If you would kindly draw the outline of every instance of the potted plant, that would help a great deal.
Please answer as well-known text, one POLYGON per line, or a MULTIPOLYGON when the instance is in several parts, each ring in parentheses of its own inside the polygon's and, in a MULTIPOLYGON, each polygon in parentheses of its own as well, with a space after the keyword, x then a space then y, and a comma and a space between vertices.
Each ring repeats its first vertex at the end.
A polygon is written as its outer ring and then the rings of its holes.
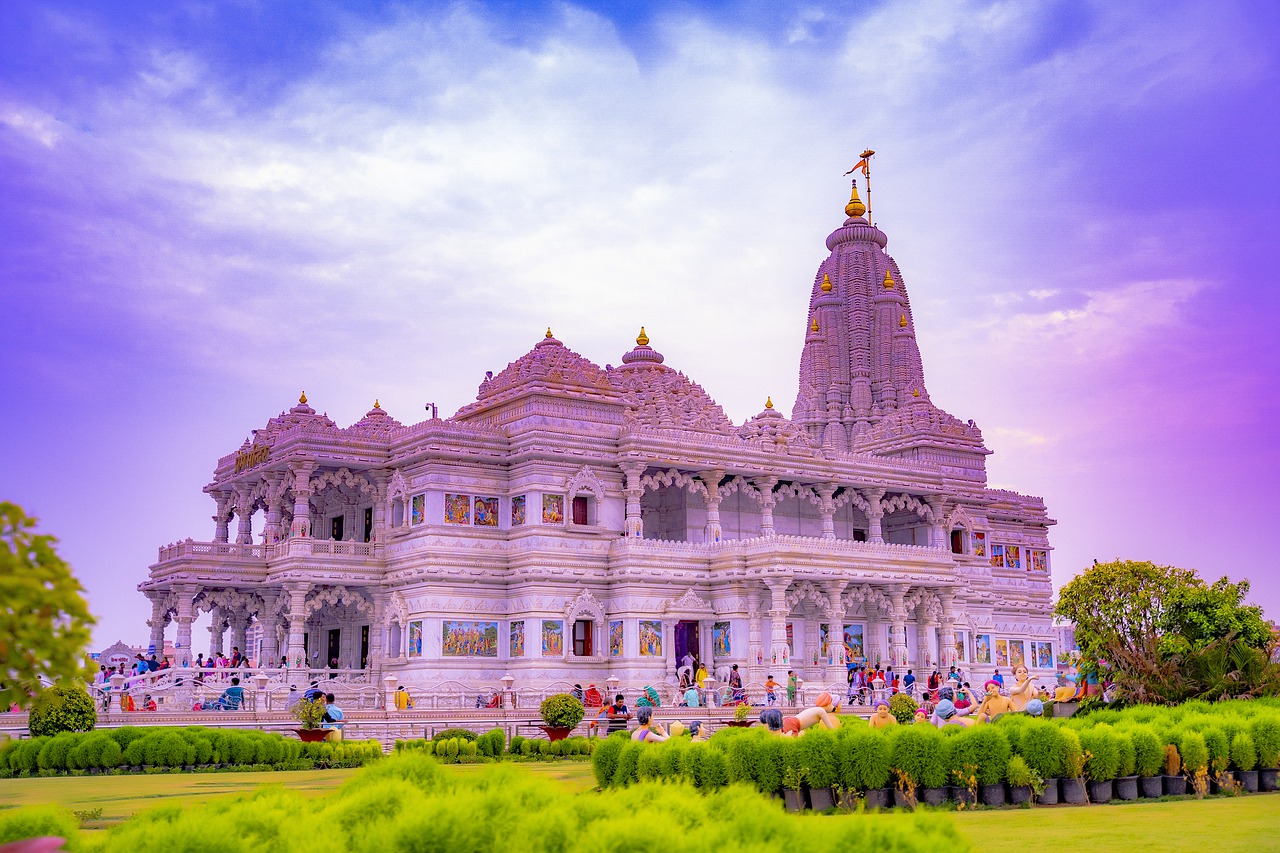
POLYGON ((291 715, 300 723, 301 728, 293 730, 303 742, 321 742, 328 736, 328 731, 321 728, 325 711, 325 704, 317 700, 301 700, 295 704, 291 710, 291 715))
POLYGON ((925 799, 927 804, 938 805, 946 798, 943 747, 943 735, 933 726, 922 725, 905 728, 893 738, 891 753, 895 784, 895 804, 914 807, 917 797, 925 799), (917 793, 916 786, 924 786, 926 774, 934 791, 926 798, 923 792, 917 793))
POLYGON ((977 771, 980 800, 984 805, 993 806, 1005 805, 1006 799, 1004 782, 1011 753, 1011 748, 1008 737, 996 726, 980 726, 972 730, 971 736, 975 739, 977 755, 977 771))
POLYGON ((1060 727, 1045 720, 1032 720, 1025 723, 1019 745, 1019 751, 1031 770, 1042 778, 1043 790, 1037 794, 1037 802, 1047 805, 1056 805, 1059 800, 1059 779, 1064 773, 1063 759, 1065 746, 1060 727))
POLYGON ((747 727, 751 726, 753 721, 750 718, 751 707, 746 702, 740 702, 735 707, 732 720, 726 722, 728 726, 735 727, 747 727))
POLYGON ((1111 802, 1114 790, 1113 785, 1119 762, 1119 752, 1109 726, 1100 725, 1080 731, 1079 736, 1084 752, 1084 773, 1087 780, 1087 791, 1090 802, 1100 804, 1111 802))
POLYGON ((1205 728, 1200 732, 1205 741, 1209 756, 1208 768, 1209 792, 1213 794, 1234 792, 1235 786, 1234 774, 1230 770, 1229 739, 1223 731, 1211 726, 1205 728))
POLYGON ((1088 800, 1083 776, 1084 772, 1085 756, 1080 737, 1074 730, 1065 727, 1059 730, 1063 741, 1062 756, 1061 801, 1068 804, 1077 805, 1087 804, 1088 800))
POLYGON ((1230 751, 1231 761, 1235 767, 1239 783, 1245 792, 1254 793, 1258 791, 1258 772, 1255 768, 1257 763, 1257 754, 1253 739, 1248 732, 1240 732, 1232 739, 1230 751))
POLYGON ((1114 782, 1114 792, 1117 799, 1124 801, 1136 800, 1138 796, 1138 777, 1136 773, 1136 762, 1135 749, 1132 739, 1127 732, 1115 731, 1111 734, 1116 744, 1118 755, 1118 765, 1114 782))
POLYGON ((1043 780, 1027 763, 1021 755, 1015 755, 1010 758, 1006 772, 1009 789, 1009 802, 1013 805, 1020 805, 1030 803, 1033 795, 1042 792, 1044 788, 1043 780))
POLYGON ((1167 744, 1164 749, 1164 761, 1163 794, 1170 796, 1181 796, 1186 794, 1186 779, 1181 773, 1181 756, 1176 744, 1167 744))
POLYGON ((890 781, 891 763, 888 738, 877 731, 862 727, 840 738, 840 772, 846 787, 863 792, 867 809, 888 808, 892 791, 887 787, 890 781))
POLYGON ((805 769, 801 767, 790 767, 784 770, 782 782, 785 809, 790 812, 802 812, 806 806, 804 794, 802 790, 806 775, 805 769))
POLYGON ((1254 718, 1249 730, 1256 749, 1260 791, 1273 791, 1277 789, 1280 773, 1280 718, 1274 715, 1259 714, 1254 718))
POLYGON ((797 758, 806 771, 806 778, 808 783, 810 807, 816 812, 823 812, 836 807, 833 787, 838 781, 834 736, 825 729, 816 728, 809 731, 796 741, 797 758))
POLYGON ((1184 773, 1191 785, 1197 799, 1202 799, 1208 791, 1209 751, 1203 736, 1197 732, 1189 731, 1183 733, 1181 741, 1181 753, 1184 773))
POLYGON ((540 706, 540 715, 544 723, 541 727, 551 742, 565 739, 581 721, 585 713, 583 703, 569 694, 555 694, 544 700, 540 706))
POLYGON ((1140 726, 1130 731, 1130 738, 1134 751, 1134 767, 1139 779, 1140 796, 1148 798, 1160 798, 1163 788, 1161 774, 1164 758, 1160 740, 1152 729, 1146 726, 1140 726))

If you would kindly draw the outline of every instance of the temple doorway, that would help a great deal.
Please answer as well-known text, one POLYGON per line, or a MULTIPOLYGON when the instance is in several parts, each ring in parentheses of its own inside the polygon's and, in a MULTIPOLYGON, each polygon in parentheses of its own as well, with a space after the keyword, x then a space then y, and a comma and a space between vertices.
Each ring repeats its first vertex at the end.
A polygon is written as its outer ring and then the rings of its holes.
POLYGON ((328 648, 324 666, 334 666, 333 661, 340 658, 340 645, 341 629, 330 629, 328 632, 328 648))
POLYGON ((368 668, 369 648, 369 636, 370 626, 364 624, 361 629, 360 669, 364 669, 368 668))
POLYGON ((699 622, 692 620, 683 620, 678 622, 675 627, 675 649, 677 666, 686 666, 685 659, 687 655, 700 660, 699 631, 699 622))

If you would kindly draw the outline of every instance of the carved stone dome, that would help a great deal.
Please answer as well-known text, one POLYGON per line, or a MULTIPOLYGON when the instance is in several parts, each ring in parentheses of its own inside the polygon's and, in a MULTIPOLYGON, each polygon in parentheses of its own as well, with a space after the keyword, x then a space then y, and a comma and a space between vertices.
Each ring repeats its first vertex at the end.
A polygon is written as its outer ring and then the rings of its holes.
POLYGON ((526 354, 510 364, 497 375, 487 376, 480 384, 476 401, 460 409, 455 417, 463 417, 476 410, 493 406, 533 390, 545 390, 562 395, 597 398, 614 396, 614 391, 604 370, 588 359, 564 346, 548 329, 545 337, 526 354))
POLYGON ((381 408, 379 401, 375 400, 374 407, 365 414, 359 421, 347 428, 346 432, 370 439, 386 439, 403 428, 402 424, 381 408))
POLYGON ((663 429, 691 430, 731 435, 735 433, 735 427, 721 408, 700 385, 693 382, 681 372, 666 366, 662 355, 648 345, 649 339, 642 329, 635 348, 622 357, 623 365, 608 371, 609 381, 621 393, 629 421, 643 427, 663 429))

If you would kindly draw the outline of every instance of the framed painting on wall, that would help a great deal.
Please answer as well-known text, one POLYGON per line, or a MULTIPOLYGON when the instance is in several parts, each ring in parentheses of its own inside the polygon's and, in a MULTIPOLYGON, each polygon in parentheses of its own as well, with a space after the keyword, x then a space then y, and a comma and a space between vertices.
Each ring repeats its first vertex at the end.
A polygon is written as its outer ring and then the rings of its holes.
POLYGON ((974 532, 971 537, 973 557, 986 557, 986 532, 974 532))
POLYGON ((542 656, 562 656, 564 652, 564 628, 562 620, 542 620, 542 656))
POLYGON ((425 522, 425 494, 419 494, 413 496, 411 500, 411 525, 419 525, 425 522))
POLYGON ((458 495, 446 493, 444 507, 444 522, 451 524, 470 525, 471 499, 469 495, 458 495))
POLYGON ((992 652, 992 639, 990 634, 977 634, 975 637, 975 663, 980 664, 990 664, 992 660, 991 656, 992 652))
POLYGON ((967 648, 967 632, 956 630, 953 635, 953 639, 956 661, 963 663, 968 661, 967 648))
POLYGON ((1034 665, 1038 668, 1049 669, 1054 667, 1054 659, 1052 646, 1052 642, 1040 641, 1033 641, 1032 646, 1034 661, 1034 665))
POLYGON ((843 627, 843 640, 845 648, 846 660, 857 663, 865 662, 864 626, 860 624, 850 624, 843 627))
POLYGON ((714 656, 717 658, 723 658, 731 656, 731 647, 730 622, 715 622, 713 626, 713 640, 714 656))
POLYGON ((481 526, 497 527, 499 523, 499 501, 498 497, 485 498, 477 496, 474 500, 474 513, 473 517, 474 525, 481 526))
POLYGON ((1043 550, 1029 550, 1028 569, 1032 571, 1044 573, 1048 573, 1047 556, 1047 551, 1043 550))
POLYGON ((526 496, 522 495, 518 495, 511 498, 511 526, 515 527, 524 525, 526 521, 526 496))
POLYGON ((486 622, 442 620, 442 656, 455 657, 497 657, 498 622, 486 622))
POLYGON ((1005 567, 1013 569, 1017 569, 1021 568, 1020 546, 1008 545, 1005 549, 1005 567))
POLYGON ((992 543, 991 548, 990 566, 997 568, 1001 568, 1005 567, 1005 546, 992 543))
POLYGON ((545 524, 562 524, 564 521, 564 497, 560 495, 543 494, 542 521, 545 524))
POLYGON ((408 638, 407 657, 421 657, 423 653, 423 621, 415 620, 408 623, 408 638))
POLYGON ((997 667, 1009 667, 1009 661, 1008 640, 1004 639, 995 639, 994 665, 997 667))
POLYGON ((611 657, 617 657, 622 656, 624 647, 624 633, 623 622, 620 620, 609 621, 609 653, 611 657))
POLYGON ((662 644, 662 623, 658 620, 639 620, 639 650, 641 656, 648 656, 661 657, 663 653, 662 644))
POLYGON ((1009 651, 1010 667, 1016 667, 1022 665, 1026 665, 1025 648, 1025 644, 1023 640, 1009 640, 1009 651))
POLYGON ((523 657, 525 654, 525 622, 522 620, 511 621, 509 631, 510 653, 510 657, 523 657))

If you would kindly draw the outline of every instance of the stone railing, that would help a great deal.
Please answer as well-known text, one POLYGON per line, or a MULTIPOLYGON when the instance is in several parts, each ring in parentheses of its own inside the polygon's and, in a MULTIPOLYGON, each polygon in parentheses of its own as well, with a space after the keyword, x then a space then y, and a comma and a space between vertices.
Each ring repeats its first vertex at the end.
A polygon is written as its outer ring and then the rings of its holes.
POLYGON ((160 547, 157 561, 161 563, 186 557, 224 557, 249 561, 263 561, 266 557, 267 546, 260 545, 213 542, 198 542, 188 539, 184 541, 160 547))
POLYGON ((909 557, 934 561, 954 562, 949 547, 870 542, 834 538, 814 537, 787 534, 743 539, 723 539, 718 542, 698 542, 630 537, 616 540, 614 547, 626 550, 694 554, 752 553, 775 550, 800 550, 818 554, 845 554, 871 557, 894 558, 909 557))

